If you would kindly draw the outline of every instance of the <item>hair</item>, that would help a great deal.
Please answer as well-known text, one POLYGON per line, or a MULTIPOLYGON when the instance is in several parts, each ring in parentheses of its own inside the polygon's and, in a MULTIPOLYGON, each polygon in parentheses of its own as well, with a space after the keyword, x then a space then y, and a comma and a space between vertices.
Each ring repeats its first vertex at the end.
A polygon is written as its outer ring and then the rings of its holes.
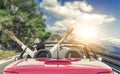
POLYGON ((36 43, 37 47, 37 50, 44 49, 45 49, 45 44, 42 42, 38 43, 36 43))
POLYGON ((42 41, 42 39, 38 38, 37 37, 34 41, 34 42, 32 46, 35 46, 37 50, 44 49, 45 49, 45 45, 42 41))

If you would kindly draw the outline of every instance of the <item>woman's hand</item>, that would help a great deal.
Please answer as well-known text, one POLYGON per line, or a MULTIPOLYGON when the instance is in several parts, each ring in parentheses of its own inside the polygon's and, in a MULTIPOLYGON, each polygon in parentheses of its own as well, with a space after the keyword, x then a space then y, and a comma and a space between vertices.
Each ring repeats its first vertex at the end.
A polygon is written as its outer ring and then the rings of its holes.
POLYGON ((4 31, 5 33, 6 34, 12 39, 15 40, 16 38, 15 34, 12 32, 7 30, 4 31))
POLYGON ((17 42, 18 45, 23 46, 25 44, 23 43, 17 38, 13 32, 7 30, 3 31, 6 33, 4 34, 7 34, 10 38, 16 42, 17 42))

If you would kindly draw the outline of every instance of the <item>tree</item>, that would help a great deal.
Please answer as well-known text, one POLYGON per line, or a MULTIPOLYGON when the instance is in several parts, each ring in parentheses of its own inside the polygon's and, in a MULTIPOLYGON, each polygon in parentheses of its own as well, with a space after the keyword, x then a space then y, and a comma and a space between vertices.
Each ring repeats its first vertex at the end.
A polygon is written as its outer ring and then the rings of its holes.
POLYGON ((8 44, 12 49, 12 46, 15 46, 15 43, 7 36, 2 32, 6 29, 13 31, 17 37, 25 43, 29 45, 33 42, 36 37, 37 37, 41 38, 45 40, 48 39, 51 34, 50 32, 46 32, 45 29, 46 25, 45 23, 45 19, 42 18, 42 14, 41 14, 39 9, 36 6, 36 2, 35 4, 34 0, 8 0, 10 1, 6 0, 0 0, 0 35, 1 39, 0 37, 0 42, 5 45, 6 45, 6 48, 8 48, 8 44))

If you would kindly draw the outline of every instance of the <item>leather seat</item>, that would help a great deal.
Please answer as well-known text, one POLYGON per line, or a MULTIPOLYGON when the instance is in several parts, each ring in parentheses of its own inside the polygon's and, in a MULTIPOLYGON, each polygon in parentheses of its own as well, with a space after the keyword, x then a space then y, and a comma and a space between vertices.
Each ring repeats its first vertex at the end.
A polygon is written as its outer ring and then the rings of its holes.
POLYGON ((34 57, 35 58, 51 58, 52 56, 49 50, 43 49, 38 50, 35 54, 34 57))
POLYGON ((65 54, 65 58, 81 58, 81 55, 78 51, 74 50, 68 50, 65 54))

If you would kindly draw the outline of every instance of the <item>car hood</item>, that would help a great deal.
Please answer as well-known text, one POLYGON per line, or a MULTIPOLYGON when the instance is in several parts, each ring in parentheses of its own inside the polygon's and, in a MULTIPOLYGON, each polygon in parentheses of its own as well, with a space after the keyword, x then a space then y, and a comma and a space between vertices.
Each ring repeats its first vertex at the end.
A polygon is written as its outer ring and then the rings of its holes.
POLYGON ((59 74, 61 72, 61 74, 65 74, 62 72, 65 72, 67 74, 74 74, 72 73, 77 72, 76 74, 80 73, 78 72, 86 74, 88 73, 89 74, 91 73, 88 72, 91 71, 89 72, 93 71, 92 72, 91 74, 95 74, 97 73, 95 72, 109 72, 113 70, 109 67, 109 66, 105 64, 100 61, 87 59, 80 59, 82 60, 78 59, 24 59, 17 61, 6 67, 4 71, 12 71, 19 72, 23 74, 27 72, 29 72, 29 73, 27 74, 30 74, 30 71, 31 72, 34 72, 32 73, 31 74, 36 73, 37 74, 39 71, 42 74, 49 74, 51 72, 53 74, 57 74, 55 73, 59 74), (57 73, 58 71, 59 73, 57 73), (46 73, 47 72, 49 73, 46 73))

